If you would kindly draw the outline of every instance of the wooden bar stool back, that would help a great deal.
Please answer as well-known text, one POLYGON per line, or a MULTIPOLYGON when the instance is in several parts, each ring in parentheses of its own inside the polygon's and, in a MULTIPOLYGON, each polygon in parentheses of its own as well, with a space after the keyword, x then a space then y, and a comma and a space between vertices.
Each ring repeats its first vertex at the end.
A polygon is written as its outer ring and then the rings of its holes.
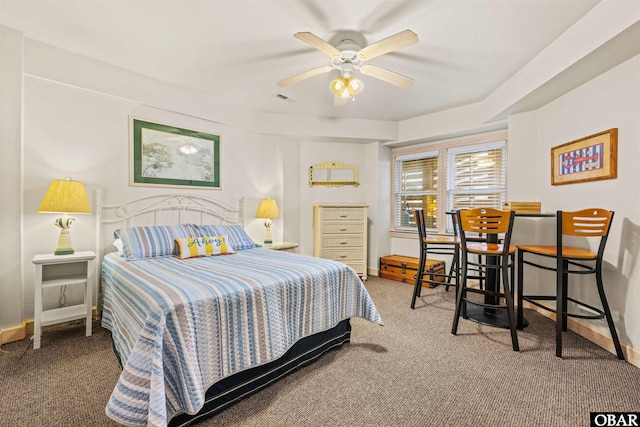
POLYGON ((567 317, 586 319, 599 319, 606 318, 618 359, 625 360, 604 290, 602 275, 602 265, 604 252, 614 212, 598 208, 590 208, 573 212, 557 211, 556 245, 518 245, 518 327, 523 328, 523 300, 556 314, 556 356, 562 358, 562 332, 567 332, 567 317), (539 268, 556 272, 556 295, 533 295, 525 293, 523 281, 523 268, 525 264, 539 268), (594 274, 602 308, 598 308, 569 296, 569 274, 594 274), (577 236, 589 239, 599 239, 597 252, 565 244, 565 236, 577 236), (555 266, 551 267, 532 260, 536 257, 556 258, 555 266), (579 312, 569 312, 569 302, 573 303, 579 308, 587 309, 579 312), (540 301, 556 301, 555 309, 540 301))
POLYGON ((460 240, 457 236, 437 235, 431 235, 427 234, 424 216, 424 211, 421 209, 415 209, 414 216, 418 231, 420 250, 419 262, 415 279, 414 290, 410 308, 415 309, 416 299, 421 296, 422 285, 427 284, 431 286, 444 284, 439 280, 433 280, 430 271, 425 269, 426 264, 429 254, 447 255, 452 256, 452 262, 451 267, 448 273, 443 275, 437 275, 440 279, 444 278, 446 282, 446 291, 448 291, 453 278, 456 288, 459 282, 459 250, 460 240))
MULTIPOLYGON (((511 334, 513 351, 519 351, 519 347, 516 329, 516 318, 514 309, 513 286, 516 247, 510 245, 515 212, 486 208, 458 210, 458 219, 460 228, 461 246, 461 284, 458 290, 456 308, 452 329, 452 334, 456 335, 460 316, 465 317, 465 310, 468 303, 479 306, 485 311, 491 313, 505 309, 511 334), (486 272, 486 282, 484 288, 468 287, 468 273, 471 267, 479 268, 486 272), (469 241, 467 237, 468 233, 486 235, 487 242, 469 241), (480 294, 484 299, 473 298, 468 294, 480 294), (470 255, 482 255, 475 261, 471 260, 470 255), (494 284, 490 281, 489 277, 495 278, 494 284)), ((473 316, 469 315, 468 319, 475 320, 473 316)), ((492 326, 497 326, 491 323, 485 323, 492 326)))

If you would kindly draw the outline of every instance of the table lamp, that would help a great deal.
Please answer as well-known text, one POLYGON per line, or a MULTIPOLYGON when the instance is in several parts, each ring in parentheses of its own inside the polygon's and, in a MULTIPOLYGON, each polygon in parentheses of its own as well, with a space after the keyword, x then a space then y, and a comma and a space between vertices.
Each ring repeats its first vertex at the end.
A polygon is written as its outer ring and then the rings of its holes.
POLYGON ((256 214, 256 218, 265 218, 265 223, 266 233, 264 243, 268 244, 272 243, 272 235, 271 231, 272 219, 279 218, 279 210, 277 204, 275 200, 268 198, 266 198, 261 201, 256 214))
POLYGON ((66 215, 71 213, 90 214, 91 209, 83 182, 71 180, 69 177, 62 180, 53 180, 38 209, 38 213, 62 213, 61 217, 57 218, 54 224, 61 229, 57 248, 54 253, 56 255, 66 255, 75 253, 71 243, 71 238, 69 229, 75 219, 66 215))

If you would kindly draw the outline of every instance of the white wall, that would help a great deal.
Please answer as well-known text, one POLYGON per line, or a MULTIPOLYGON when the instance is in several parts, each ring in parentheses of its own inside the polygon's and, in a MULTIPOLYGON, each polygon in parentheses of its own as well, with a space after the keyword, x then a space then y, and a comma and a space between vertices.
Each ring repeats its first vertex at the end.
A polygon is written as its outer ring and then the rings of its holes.
POLYGON ((21 183, 22 173, 20 158, 22 150, 21 137, 22 83, 22 38, 19 32, 0 26, 0 195, 0 235, 5 243, 11 245, 0 258, 0 328, 16 325, 22 318, 22 272, 20 265, 22 246, 21 232, 22 228, 21 210, 22 200, 21 183))
MULTIPOLYGON (((616 212, 605 256, 605 287, 620 339, 636 348, 640 345, 640 313, 635 306, 640 299, 640 170, 638 163, 640 153, 640 56, 636 56, 537 110, 510 116, 508 132, 508 199, 513 200, 542 202, 542 211, 573 210, 590 207, 603 207, 616 212), (615 127, 618 128, 618 179, 557 186, 551 186, 550 151, 552 147, 615 127)), ((514 229, 513 243, 555 243, 554 219, 527 219, 519 218, 514 229)), ((413 256, 418 256, 419 252, 415 238, 391 238, 391 253, 413 256)), ((526 271, 525 282, 550 293, 555 279, 540 271, 526 271)), ((580 296, 598 306, 599 300, 593 281, 593 277, 589 277, 580 296)), ((603 320, 589 323, 608 334, 607 323, 603 320)), ((469 123, 462 118, 461 123, 469 123)))
POLYGON ((369 246, 368 259, 369 274, 377 274, 379 258, 390 254, 391 205, 391 182, 390 178, 391 162, 391 149, 379 143, 372 143, 366 147, 366 167, 361 180, 370 184, 366 189, 370 207, 368 211, 369 221, 368 238, 369 246))
MULTIPOLYGON (((163 190, 128 186, 128 119, 130 115, 222 135, 222 189, 215 194, 231 204, 239 194, 246 197, 246 225, 253 238, 259 242, 264 236, 263 224, 252 216, 261 197, 272 196, 281 204, 282 217, 274 222, 274 238, 301 242, 301 253, 312 254, 312 204, 320 202, 364 202, 370 204, 370 266, 376 266, 378 257, 392 253, 417 255, 417 242, 407 239, 389 239, 391 169, 389 147, 378 143, 360 144, 313 142, 290 133, 280 136, 261 135, 240 129, 247 123, 261 119, 256 116, 245 118, 222 100, 213 99, 35 42, 24 40, 21 34, 1 27, 0 50, 3 59, 0 80, 2 116, 2 173, 9 173, 12 187, 0 194, 2 231, 23 243, 21 260, 2 264, 0 287, 0 327, 16 325, 33 313, 33 254, 52 250, 59 231, 51 225, 52 217, 35 211, 51 180, 66 176, 85 181, 89 191, 103 187, 108 203, 163 190), (327 160, 339 160, 360 167, 360 187, 308 187, 308 166, 327 160), (22 65, 23 53, 26 77, 22 91, 22 65)), ((637 56, 541 108, 509 117, 509 198, 542 201, 544 210, 567 208, 594 197, 617 212, 607 252, 607 289, 610 293, 622 339, 637 347, 640 340, 640 317, 632 303, 638 300, 640 213, 637 190, 640 183, 637 166, 640 116, 639 61, 637 56), (557 187, 549 186, 549 147, 610 128, 619 128, 619 179, 557 187)), ((487 110, 479 103, 400 123, 397 129, 403 141, 429 140, 486 129, 487 110)), ((76 248, 93 248, 93 216, 84 216, 77 219, 72 232, 76 248)), ((548 239, 546 228, 538 222, 529 225, 521 238, 548 239)), ((372 128, 383 139, 391 139, 396 126, 384 123, 372 128)), ((304 129, 305 135, 324 135, 321 120, 315 129, 304 129)), ((340 121, 334 122, 329 136, 339 134, 340 121)), ((51 296, 46 303, 52 304, 56 296, 51 296)), ((272 134, 274 126, 264 126, 272 134)))
POLYGON ((369 166, 366 162, 366 144, 320 142, 308 141, 301 141, 300 146, 300 154, 299 158, 300 208, 299 216, 300 220, 300 253, 309 255, 313 255, 313 205, 317 203, 372 203, 367 198, 367 188, 371 185, 366 181, 360 178, 360 185, 356 187, 350 186, 331 187, 327 186, 308 186, 308 168, 315 164, 330 161, 337 161, 357 166, 361 177, 363 172, 369 166))
POLYGON ((300 242, 299 252, 306 255, 313 255, 313 205, 317 203, 369 203, 368 214, 368 268, 376 270, 379 257, 389 253, 389 240, 390 212, 388 202, 390 195, 389 191, 390 149, 377 142, 367 144, 303 141, 288 138, 281 141, 283 160, 286 211, 292 213, 287 218, 284 232, 285 240, 300 242), (351 186, 332 187, 308 185, 308 172, 311 165, 328 161, 337 161, 358 166, 360 186, 351 186))
MULTIPOLYGON (((84 182, 92 200, 96 189, 101 189, 105 204, 123 202, 143 195, 164 193, 176 190, 129 186, 129 116, 220 135, 221 179, 221 190, 187 190, 187 192, 214 193, 209 195, 233 205, 241 195, 245 200, 245 227, 254 240, 261 242, 265 234, 262 222, 254 217, 260 198, 267 196, 283 202, 282 168, 277 137, 260 136, 201 119, 143 105, 127 100, 34 77, 26 76, 24 91, 24 151, 29 154, 24 156, 23 264, 24 318, 31 317, 33 312, 33 267, 31 260, 35 254, 51 252, 55 247, 59 230, 52 225, 56 215, 35 213, 52 179, 68 177, 84 182)), ((76 250, 89 250, 95 247, 95 215, 78 215, 72 229, 73 244, 76 250)), ((45 308, 51 308, 57 304, 57 294, 45 295, 45 308)), ((67 297, 70 302, 81 297, 81 289, 70 289, 67 297)), ((273 236, 282 240, 282 229, 275 228, 273 236)))
MULTIPOLYGON (((516 153, 510 160, 510 187, 518 197, 541 201, 544 210, 574 210, 592 207, 602 207, 616 211, 605 254, 604 279, 606 292, 621 339, 637 348, 640 346, 640 316, 635 303, 640 300, 640 172, 638 165, 640 158, 640 56, 636 56, 620 65, 539 109, 533 114, 525 114, 510 122, 510 153, 516 153), (550 151, 552 147, 606 130, 618 127, 618 178, 614 179, 557 186, 551 186, 550 151), (534 171, 525 166, 526 176, 519 175, 520 165, 537 165, 534 171), (535 135, 535 143, 531 144, 531 135, 535 135), (525 156, 529 162, 521 161, 525 156)), ((597 305, 599 301, 595 287, 586 282, 580 295, 597 305)), ((538 233, 537 239, 554 242, 554 230, 538 233)), ((536 283, 554 283, 543 275, 536 283)), ((601 330, 608 330, 603 319, 597 325, 601 330)))

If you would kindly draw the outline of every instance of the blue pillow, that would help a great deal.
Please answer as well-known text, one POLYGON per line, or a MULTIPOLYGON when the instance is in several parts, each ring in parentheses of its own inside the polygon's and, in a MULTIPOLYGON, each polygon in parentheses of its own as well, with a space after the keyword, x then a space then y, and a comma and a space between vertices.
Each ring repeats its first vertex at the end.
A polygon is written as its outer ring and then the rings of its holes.
POLYGON ((239 250, 255 248, 261 246, 255 243, 247 234, 243 228, 239 225, 194 225, 197 231, 199 236, 210 236, 223 235, 227 236, 233 247, 236 251, 239 250))
POLYGON ((122 254, 127 261, 146 258, 176 255, 180 252, 175 242, 177 238, 199 237, 194 225, 185 224, 187 225, 161 226, 148 226, 130 227, 117 229, 114 233, 115 237, 121 239, 123 246, 122 254))

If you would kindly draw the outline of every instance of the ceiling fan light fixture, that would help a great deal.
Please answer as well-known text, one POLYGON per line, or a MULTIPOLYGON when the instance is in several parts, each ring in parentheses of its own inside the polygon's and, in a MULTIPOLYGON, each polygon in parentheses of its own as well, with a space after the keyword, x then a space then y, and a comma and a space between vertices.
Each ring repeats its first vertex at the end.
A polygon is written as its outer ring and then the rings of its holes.
POLYGON ((343 76, 339 76, 330 83, 330 88, 333 93, 339 96, 341 96, 342 92, 346 89, 347 85, 347 81, 346 80, 343 76))
POLYGON ((348 80, 348 85, 349 91, 353 97, 354 96, 356 95, 362 90, 363 86, 363 85, 361 81, 354 77, 353 77, 349 79, 348 80))
MULTIPOLYGON (((355 101, 355 96, 363 89, 363 83, 353 76, 355 71, 402 88, 406 88, 412 85, 413 79, 394 72, 376 66, 365 64, 366 61, 419 42, 417 34, 407 29, 363 48, 352 38, 342 38, 336 47, 309 32, 295 32, 294 37, 304 42, 328 56, 331 64, 288 77, 277 82, 278 86, 283 87, 320 74, 327 73, 335 69, 340 71, 340 76, 330 83, 330 89, 335 94, 334 101, 335 106, 346 105, 342 102, 349 98, 355 101)), ((356 38, 364 43, 363 36, 356 38)))
POLYGON ((346 78, 341 75, 331 82, 330 87, 331 91, 336 95, 342 98, 352 98, 356 95, 362 90, 363 86, 361 81, 354 77, 346 78))

